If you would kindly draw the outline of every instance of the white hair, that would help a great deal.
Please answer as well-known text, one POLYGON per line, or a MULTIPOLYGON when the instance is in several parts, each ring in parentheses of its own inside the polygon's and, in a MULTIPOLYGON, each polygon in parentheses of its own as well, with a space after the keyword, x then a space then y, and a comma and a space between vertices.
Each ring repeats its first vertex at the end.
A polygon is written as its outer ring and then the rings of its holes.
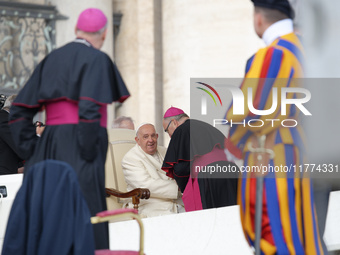
POLYGON ((113 121, 112 126, 112 128, 120 128, 122 123, 122 122, 127 121, 132 123, 133 125, 134 123, 131 117, 121 116, 117 118, 113 121))
POLYGON ((145 125, 150 125, 154 127, 155 128, 153 124, 145 122, 141 124, 137 127, 136 132, 136 137, 138 137, 138 134, 141 127, 145 125))
POLYGON ((77 33, 82 33, 87 34, 93 36, 101 36, 101 34, 103 34, 107 28, 108 27, 107 23, 106 23, 103 28, 99 29, 98 31, 92 32, 87 32, 82 30, 78 28, 76 29, 77 31, 77 33))

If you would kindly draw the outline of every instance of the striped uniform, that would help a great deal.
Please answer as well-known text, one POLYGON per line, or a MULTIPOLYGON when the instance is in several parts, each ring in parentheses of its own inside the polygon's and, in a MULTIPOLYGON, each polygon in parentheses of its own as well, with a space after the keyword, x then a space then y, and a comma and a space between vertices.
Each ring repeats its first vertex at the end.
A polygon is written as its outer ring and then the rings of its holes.
MULTIPOLYGON (((304 149, 303 133, 299 124, 295 127, 285 127, 281 124, 283 120, 288 119, 298 120, 299 109, 293 104, 288 104, 286 108, 286 115, 281 114, 281 88, 298 86, 295 78, 303 78, 302 59, 303 50, 300 41, 294 33, 290 33, 278 38, 271 44, 265 48, 261 49, 247 62, 245 78, 241 86, 245 99, 245 105, 248 101, 248 88, 252 88, 253 107, 258 110, 265 110, 270 109, 273 103, 273 87, 277 88, 278 105, 275 111, 268 115, 255 115, 245 106, 245 115, 233 115, 233 103, 229 108, 226 118, 230 122, 239 122, 230 128, 229 137, 229 143, 237 149, 234 154, 241 153, 244 161, 244 166, 252 166, 256 164, 254 154, 249 151, 248 146, 255 136, 265 135, 273 137, 273 143, 274 159, 269 160, 269 166, 284 166, 291 167, 291 172, 281 175, 279 179, 277 173, 268 173, 264 179, 262 229, 260 246, 263 254, 323 254, 317 228, 316 215, 313 202, 312 187, 309 178, 294 178, 301 174, 297 171, 293 172, 295 166, 303 164, 304 160, 302 153, 304 149), (276 121, 267 121, 274 118, 276 121), (245 120, 245 125, 241 124, 245 120)), ((255 240, 255 202, 256 178, 250 178, 250 173, 243 173, 239 183, 238 200, 241 211, 241 219, 244 232, 249 243, 253 245, 255 240)), ((299 93, 287 93, 287 98, 296 98, 299 93)), ((290 124, 285 126, 294 126, 290 124)))

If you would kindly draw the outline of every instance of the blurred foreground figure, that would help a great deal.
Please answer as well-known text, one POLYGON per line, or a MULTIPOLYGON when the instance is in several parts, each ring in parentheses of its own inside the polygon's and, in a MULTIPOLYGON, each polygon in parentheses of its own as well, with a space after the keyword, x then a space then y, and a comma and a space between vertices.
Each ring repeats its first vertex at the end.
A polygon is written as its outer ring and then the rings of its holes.
MULTIPOLYGON (((232 104, 228 110, 226 119, 230 122, 238 123, 245 122, 245 124, 235 124, 231 126, 229 134, 230 143, 228 149, 235 155, 241 155, 244 161, 244 166, 253 169, 264 166, 270 169, 282 166, 292 170, 290 172, 278 171, 272 171, 261 174, 243 172, 239 184, 238 201, 241 211, 241 220, 245 235, 251 246, 255 246, 255 223, 259 221, 260 250, 265 254, 323 254, 318 232, 311 184, 309 178, 301 178, 300 169, 295 172, 293 168, 304 164, 303 150, 304 152, 303 133, 299 120, 300 110, 293 104, 289 104, 286 108, 286 114, 281 114, 281 88, 292 88, 298 86, 295 78, 303 78, 302 59, 303 49, 299 39, 293 31, 293 10, 287 0, 252 0, 255 6, 254 13, 254 28, 256 33, 266 43, 267 47, 261 49, 247 61, 245 77, 241 86, 246 102, 248 102, 248 90, 252 87, 252 100, 253 108, 252 112, 246 107, 243 115, 233 114, 234 108, 232 104), (270 109, 273 103, 273 96, 278 98, 277 108, 269 114, 254 114, 254 109, 262 111, 270 109), (258 181, 263 181, 263 194, 260 190, 259 198, 255 196, 258 181), (255 208, 257 204, 262 211, 255 221, 255 208), (277 88, 278 96, 273 94, 273 87, 277 88), (248 125, 249 120, 253 120, 252 125, 248 125)), ((300 97, 295 93, 287 93, 287 99, 294 99, 300 97)))
MULTIPOLYGON (((317 165, 326 165, 330 167, 324 172, 316 172, 313 177, 315 205, 318 217, 320 236, 323 236, 326 228, 326 218, 328 213, 328 205, 330 192, 340 190, 340 172, 329 168, 333 166, 337 170, 340 163, 339 153, 340 149, 340 138, 339 133, 340 119, 340 115, 332 113, 340 108, 339 94, 340 92, 339 80, 340 76, 339 68, 340 62, 340 52, 338 48, 340 36, 340 26, 335 26, 332 24, 339 24, 340 20, 339 12, 340 2, 331 0, 325 0, 321 2, 317 0, 303 1, 302 31, 304 35, 303 39, 306 52, 306 71, 305 88, 309 90, 311 94, 311 98, 308 108, 313 115, 304 119, 304 126, 308 143, 307 157, 312 160, 317 165)), ((335 222, 331 220, 327 222, 328 231, 324 235, 325 240, 332 250, 329 254, 337 254, 338 252, 333 244, 340 239, 336 236, 332 236, 332 227, 338 230, 338 225, 333 223, 335 222)))
MULTIPOLYGON (((45 159, 54 159, 67 162, 75 169, 80 183, 81 189, 92 215, 106 209, 104 180, 105 176, 104 167, 106 156, 108 138, 106 129, 107 123, 106 106, 114 101, 123 102, 129 95, 124 83, 115 65, 107 55, 99 50, 102 46, 106 37, 107 27, 107 19, 102 10, 91 8, 83 11, 79 16, 75 31, 77 39, 52 52, 41 61, 13 104, 10 116, 10 124, 16 146, 27 161, 26 168, 45 159), (40 138, 36 136, 35 128, 32 124, 33 116, 44 106, 46 110, 46 127, 40 138)), ((96 244, 96 249, 108 249, 108 230, 106 224, 94 225, 94 233, 96 244)))

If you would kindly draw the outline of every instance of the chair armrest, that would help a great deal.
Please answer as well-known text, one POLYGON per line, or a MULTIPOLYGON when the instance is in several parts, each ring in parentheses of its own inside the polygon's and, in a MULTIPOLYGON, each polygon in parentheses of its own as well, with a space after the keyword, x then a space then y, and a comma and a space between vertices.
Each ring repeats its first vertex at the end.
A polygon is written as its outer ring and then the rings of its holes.
POLYGON ((112 196, 120 198, 132 198, 132 202, 134 206, 134 209, 138 211, 139 199, 149 199, 150 197, 150 191, 149 189, 139 188, 133 190, 125 193, 123 192, 121 192, 112 188, 106 188, 106 194, 109 196, 113 195, 112 196))
POLYGON ((140 199, 149 199, 150 197, 150 189, 138 188, 128 192, 121 192, 115 189, 111 188, 106 188, 106 194, 121 198, 129 198, 135 196, 139 198, 140 199))

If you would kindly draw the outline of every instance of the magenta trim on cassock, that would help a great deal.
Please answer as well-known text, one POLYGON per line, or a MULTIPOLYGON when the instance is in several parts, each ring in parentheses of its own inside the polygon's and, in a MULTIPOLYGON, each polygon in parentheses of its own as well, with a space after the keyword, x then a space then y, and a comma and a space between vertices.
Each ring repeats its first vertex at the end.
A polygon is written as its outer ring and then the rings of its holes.
POLYGON ((102 105, 100 109, 99 110, 99 111, 101 115, 100 124, 101 126, 106 128, 107 126, 107 105, 102 105))
MULTIPOLYGON (((198 183, 197 174, 195 171, 191 171, 191 176, 189 179, 185 189, 183 193, 182 199, 185 207, 186 212, 198 210, 202 210, 202 204, 200 192, 198 183)), ((196 166, 206 166, 214 162, 219 161, 227 160, 226 156, 223 149, 222 150, 219 146, 215 146, 212 151, 204 155, 200 156, 196 156, 192 164, 192 169, 195 169, 196 166)))
POLYGON ((183 193, 182 199, 185 209, 186 212, 194 211, 203 209, 202 204, 200 192, 197 178, 189 178, 188 182, 185 189, 183 193))
POLYGON ((195 158, 192 164, 192 169, 191 173, 192 175, 197 174, 194 170, 195 170, 197 165, 199 168, 203 166, 206 166, 217 161, 227 161, 227 158, 223 148, 222 150, 219 146, 215 146, 212 151, 204 155, 195 157, 195 158))
POLYGON ((78 105, 76 102, 72 102, 63 100, 62 101, 52 102, 47 102, 45 103, 46 109, 46 125, 52 125, 71 124, 76 124, 79 122, 78 109, 78 105))
MULTIPOLYGON (((78 102, 71 101, 67 100, 63 100, 59 101, 55 101, 47 102, 45 103, 46 111, 46 125, 54 125, 73 124, 77 124, 79 123, 79 119, 78 110, 79 112, 78 102)), ((106 105, 102 105, 99 111, 101 114, 100 124, 101 126, 106 128, 107 119, 107 115, 106 105)))

